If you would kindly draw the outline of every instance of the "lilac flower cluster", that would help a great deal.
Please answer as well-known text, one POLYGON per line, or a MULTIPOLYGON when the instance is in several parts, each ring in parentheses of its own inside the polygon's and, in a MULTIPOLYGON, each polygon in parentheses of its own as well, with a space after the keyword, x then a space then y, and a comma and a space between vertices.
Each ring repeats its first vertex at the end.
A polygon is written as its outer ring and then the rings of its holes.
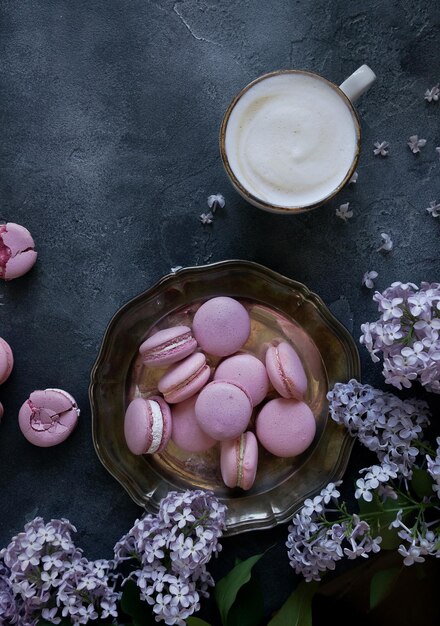
POLYGON ((372 298, 378 305, 381 316, 376 322, 363 324, 361 328, 363 334, 360 338, 360 343, 366 346, 374 362, 380 361, 378 354, 382 352, 383 362, 383 374, 386 382, 393 385, 399 389, 411 387, 412 383, 417 380, 429 391, 440 394, 440 284, 422 282, 420 288, 412 283, 403 284, 396 281, 382 293, 376 292, 372 298))
POLYGON ((433 460, 429 455, 426 456, 427 466, 427 470, 434 482, 433 486, 433 490, 437 495, 440 499, 440 436, 436 440, 437 446, 436 455, 433 460))
MULTIPOLYGON (((425 561, 425 556, 433 556, 440 559, 440 536, 439 532, 440 528, 437 526, 436 532, 429 529, 426 523, 417 523, 411 528, 406 525, 402 520, 402 511, 399 511, 394 521, 392 522, 391 527, 398 528, 398 536, 407 543, 399 545, 398 552, 404 557, 403 564, 409 566, 415 563, 420 563, 425 561)), ((436 520, 437 525, 440 520, 436 520)))
POLYGON ((319 581, 324 572, 335 569, 336 562, 340 560, 345 556, 349 559, 354 559, 360 557, 368 558, 369 554, 380 551, 381 536, 373 538, 369 524, 357 515, 348 514, 344 505, 342 507, 338 505, 339 492, 337 488, 341 482, 328 484, 315 498, 305 500, 303 507, 295 514, 289 527, 289 535, 286 543, 290 563, 297 574, 302 574, 307 582, 314 580, 319 581), (326 517, 335 513, 340 513, 337 521, 331 521, 326 517), (332 500, 332 508, 326 507, 332 500))
POLYGON ((356 483, 355 499, 363 499, 370 503, 373 499, 373 490, 378 490, 378 494, 384 498, 397 499, 397 494, 388 483, 392 479, 397 478, 398 466, 394 463, 390 463, 384 462, 380 465, 374 465, 359 471, 365 476, 357 480, 356 483))
POLYGON ((351 435, 357 437, 360 442, 372 451, 376 452, 383 469, 387 474, 391 470, 406 477, 411 477, 411 469, 419 452, 417 447, 413 445, 429 422, 429 412, 427 402, 415 399, 402 400, 392 394, 381 391, 352 379, 347 383, 337 383, 327 395, 330 404, 329 408, 332 419, 338 423, 345 425, 351 435))
POLYGON ((10 624, 33 625, 40 616, 54 624, 58 624, 62 617, 66 617, 74 624, 86 624, 91 620, 117 615, 116 608, 119 595, 114 589, 114 583, 111 573, 114 563, 106 561, 90 562, 82 556, 82 551, 74 545, 71 534, 77 530, 66 520, 52 520, 46 525, 41 517, 37 518, 25 525, 24 531, 13 538, 8 546, 0 552, 0 559, 4 562, 1 585, 3 602, 8 606, 8 610, 12 617, 8 618, 10 624), (16 608, 12 608, 12 603, 7 594, 11 588, 14 595, 16 608))
POLYGON ((141 599, 149 603, 153 608, 157 621, 163 620, 166 624, 184 626, 186 619, 199 609, 200 595, 207 596, 207 588, 213 585, 213 581, 205 566, 213 555, 222 550, 219 541, 225 525, 225 508, 212 494, 200 491, 171 492, 161 502, 158 515, 147 515, 136 521, 132 529, 115 545, 115 555, 116 563, 129 562, 136 567, 125 580, 133 579, 139 588, 141 599))

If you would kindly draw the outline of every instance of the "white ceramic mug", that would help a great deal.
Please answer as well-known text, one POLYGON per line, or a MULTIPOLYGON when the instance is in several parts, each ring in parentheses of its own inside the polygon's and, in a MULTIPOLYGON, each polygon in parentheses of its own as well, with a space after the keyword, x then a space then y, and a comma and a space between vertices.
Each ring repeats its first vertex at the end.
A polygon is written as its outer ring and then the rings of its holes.
POLYGON ((349 77, 339 87, 317 74, 301 70, 282 70, 263 75, 250 83, 233 99, 224 116, 220 132, 220 147, 223 163, 234 187, 248 201, 256 207, 273 212, 287 214, 303 212, 324 204, 343 188, 355 171, 359 157, 361 138, 360 124, 353 104, 375 81, 375 74, 368 66, 363 65, 349 77))

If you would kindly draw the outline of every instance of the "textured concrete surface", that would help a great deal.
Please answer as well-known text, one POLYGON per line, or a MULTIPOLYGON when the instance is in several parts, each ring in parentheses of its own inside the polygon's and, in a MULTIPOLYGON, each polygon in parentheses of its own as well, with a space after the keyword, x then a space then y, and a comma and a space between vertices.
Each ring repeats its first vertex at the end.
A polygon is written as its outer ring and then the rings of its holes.
MULTIPOLYGON (((431 200, 440 200, 440 159, 434 148, 440 145, 440 102, 428 104, 423 99, 425 90, 440 80, 439 32, 440 9, 430 0, 373 1, 283 0, 262 1, 148 0, 34 0, 30 2, 1 1, 1 218, 27 225, 36 239, 39 261, 30 275, 0 287, 0 333, 15 348, 16 364, 12 378, 0 390, 6 413, 0 428, 0 546, 34 514, 69 517, 79 528, 79 542, 91 557, 110 556, 113 543, 131 524, 140 511, 100 464, 93 449, 87 393, 89 374, 108 320, 121 305, 177 265, 191 265, 232 258, 251 259, 303 282, 319 294, 357 339, 361 323, 376 317, 370 293, 359 286, 365 270, 378 270, 377 287, 384 288, 393 281, 439 281, 439 219, 430 218, 425 209, 431 200), (222 114, 234 94, 255 77, 272 69, 296 67, 315 71, 338 83, 365 61, 377 72, 378 82, 358 105, 364 138, 358 180, 325 208, 291 218, 267 214, 246 204, 231 188, 219 159, 217 139, 222 114), (34 388, 63 387, 75 395, 82 410, 80 427, 66 443, 49 450, 34 449, 19 433, 16 416, 20 405, 34 388), (198 220, 209 194, 220 191, 228 202, 211 227, 203 227, 198 220), (376 253, 382 231, 390 234, 396 246, 389 256, 376 253), (335 207, 349 200, 355 217, 347 224, 335 217, 335 207), (375 140, 389 140, 392 149, 388 158, 373 157, 372 147, 375 140), (414 133, 428 140, 420 155, 413 155, 405 144, 414 133)), ((242 558, 275 544, 262 563, 267 582, 268 613, 286 598, 295 579, 289 568, 283 545, 286 527, 225 542, 224 552, 212 569, 217 576, 232 565, 236 554, 242 558)), ((362 350, 363 380, 381 385, 380 370, 362 350)), ((349 474, 358 467, 359 459, 350 464, 349 474)))

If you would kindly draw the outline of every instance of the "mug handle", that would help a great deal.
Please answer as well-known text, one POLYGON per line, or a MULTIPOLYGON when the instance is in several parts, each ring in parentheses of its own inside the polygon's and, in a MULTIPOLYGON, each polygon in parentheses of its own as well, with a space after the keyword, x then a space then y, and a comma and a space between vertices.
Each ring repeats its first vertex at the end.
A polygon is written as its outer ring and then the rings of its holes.
POLYGON ((360 96, 364 94, 369 89, 376 79, 376 76, 369 66, 364 64, 360 67, 340 85, 340 89, 344 92, 351 102, 356 102, 360 96))

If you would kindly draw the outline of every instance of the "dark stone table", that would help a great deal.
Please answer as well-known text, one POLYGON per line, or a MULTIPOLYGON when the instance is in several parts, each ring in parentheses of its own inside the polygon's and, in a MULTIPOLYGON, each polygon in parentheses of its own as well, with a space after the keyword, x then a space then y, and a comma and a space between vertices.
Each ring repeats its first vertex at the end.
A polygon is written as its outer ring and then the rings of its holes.
MULTIPOLYGON (((440 146, 440 102, 427 104, 423 92, 440 80, 439 32, 440 12, 437 4, 426 0, 375 2, 333 0, 212 1, 198 0, 34 0, 30 2, 3 1, 1 35, 2 138, 1 155, 1 218, 26 225, 35 237, 40 258, 28 276, 0 286, 0 333, 15 349, 16 364, 11 378, 0 390, 6 411, 0 430, 0 547, 34 515, 69 518, 79 528, 78 542, 90 558, 110 557, 114 543, 141 512, 99 462, 92 444, 88 392, 89 374, 109 319, 119 307, 176 266, 196 265, 235 257, 256 261, 302 282, 319 294, 357 339, 361 322, 375 320, 376 310, 369 291, 360 287, 364 271, 378 270, 377 287, 383 289, 393 281, 439 281, 439 223, 425 211, 430 201, 440 199, 440 158, 434 147, 440 146), (233 191, 220 162, 217 136, 222 115, 233 95, 254 77, 276 68, 305 68, 339 83, 365 61, 377 72, 377 83, 358 105, 364 138, 358 180, 324 208, 294 217, 272 215, 251 207, 233 191), (17 410, 33 389, 63 387, 75 396, 82 410, 80 426, 65 444, 49 449, 34 448, 22 437, 17 424, 17 410), (207 195, 221 192, 228 202, 211 226, 201 226, 198 215, 207 210, 207 195), (388 256, 376 252, 382 231, 390 234, 396 245, 388 256), (405 143, 414 133, 428 140, 420 155, 413 155, 405 143), (355 216, 348 224, 335 217, 335 208, 348 200, 355 216), (373 156, 373 141, 390 141, 391 149, 387 159, 373 156)), ((232 566, 236 554, 242 558, 275 545, 262 561, 268 614, 279 606, 297 581, 288 564, 284 546, 286 526, 225 541, 222 556, 210 568, 217 578, 232 566)), ((363 380, 383 387, 380 371, 362 348, 363 380)), ((360 466, 360 450, 347 475, 360 466)))

